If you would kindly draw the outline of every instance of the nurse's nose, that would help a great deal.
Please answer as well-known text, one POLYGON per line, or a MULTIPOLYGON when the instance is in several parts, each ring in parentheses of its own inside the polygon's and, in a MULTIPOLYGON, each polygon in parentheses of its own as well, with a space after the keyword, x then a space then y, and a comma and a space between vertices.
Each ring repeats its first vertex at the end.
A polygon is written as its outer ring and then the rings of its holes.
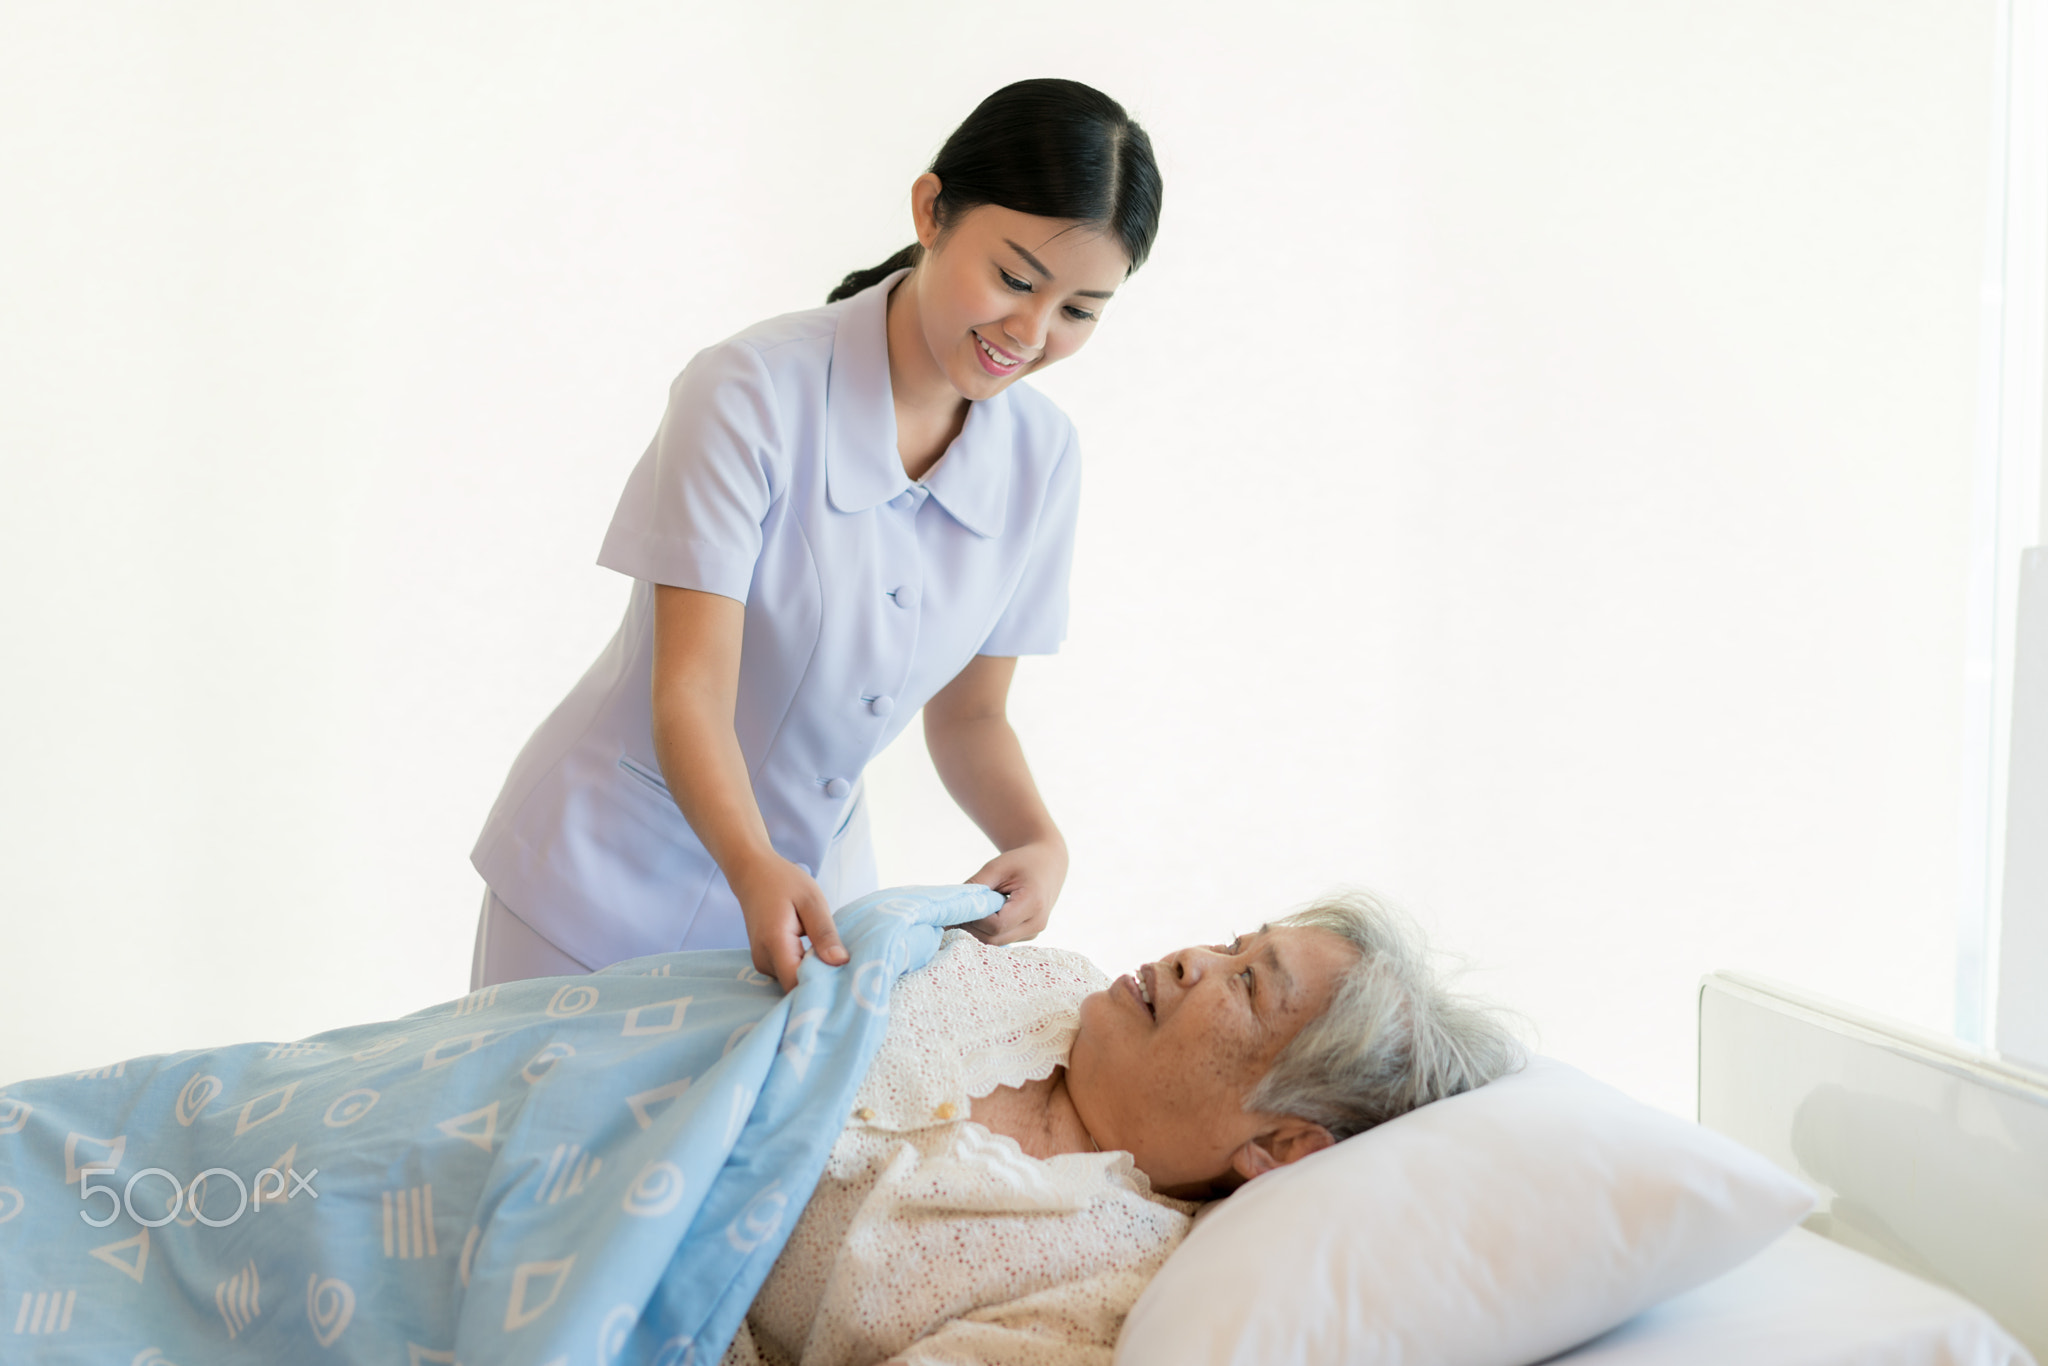
POLYGON ((1005 331, 1028 358, 1035 358, 1043 350, 1048 330, 1048 323, 1044 314, 1037 311, 1020 311, 1005 322, 1005 331))

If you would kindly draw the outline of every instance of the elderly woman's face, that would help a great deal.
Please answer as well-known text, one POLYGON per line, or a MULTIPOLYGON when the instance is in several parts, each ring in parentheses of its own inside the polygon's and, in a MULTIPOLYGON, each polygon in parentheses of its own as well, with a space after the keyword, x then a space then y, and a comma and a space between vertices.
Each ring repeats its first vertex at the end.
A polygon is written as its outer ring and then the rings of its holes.
MULTIPOLYGON (((1080 1116, 1100 1146, 1130 1151, 1158 1191, 1204 1193, 1221 1180, 1254 1175, 1263 1161, 1246 1144, 1290 1145, 1285 1117, 1247 1113, 1242 1102, 1299 1030, 1327 1007, 1343 974, 1357 961, 1357 951, 1327 931, 1271 926, 1223 945, 1182 949, 1084 999, 1066 1082, 1080 1116)), ((1303 1153, 1268 1152, 1279 1163, 1303 1153)))

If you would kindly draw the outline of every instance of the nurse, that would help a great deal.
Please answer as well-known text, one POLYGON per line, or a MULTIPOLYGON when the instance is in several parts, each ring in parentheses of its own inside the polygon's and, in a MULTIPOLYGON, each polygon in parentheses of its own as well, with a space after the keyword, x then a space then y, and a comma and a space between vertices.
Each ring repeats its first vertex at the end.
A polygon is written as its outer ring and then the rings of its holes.
POLYGON ((486 883, 471 985, 592 970, 635 955, 748 945, 756 967, 791 988, 806 937, 824 962, 845 962, 830 911, 877 885, 860 774, 920 709, 927 746, 945 787, 998 851, 971 879, 1008 895, 1002 912, 972 928, 994 944, 1033 937, 1046 923, 1069 867, 1065 843, 1039 795, 1005 708, 1018 655, 1055 653, 1064 636, 1081 462, 1072 423, 1022 378, 1079 351, 1120 283, 1145 260, 1157 229, 1162 185, 1147 135, 1113 99, 1074 81, 1039 79, 1004 87, 974 109, 911 188, 916 243, 878 267, 849 274, 821 308, 770 319, 698 354, 673 384, 663 422, 628 480, 598 560, 635 580, 623 622, 603 654, 518 754, 471 857, 486 883))

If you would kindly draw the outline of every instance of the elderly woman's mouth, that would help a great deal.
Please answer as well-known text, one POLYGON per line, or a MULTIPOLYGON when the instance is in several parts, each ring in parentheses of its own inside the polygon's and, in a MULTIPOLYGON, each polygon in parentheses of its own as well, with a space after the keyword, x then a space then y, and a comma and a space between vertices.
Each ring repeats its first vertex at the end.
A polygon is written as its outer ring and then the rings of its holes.
POLYGON ((1116 987, 1127 992, 1140 1008, 1151 1018, 1156 1019, 1156 1009, 1153 1004, 1150 984, 1146 979, 1145 970, 1141 968, 1137 974, 1127 974, 1117 978, 1116 987))

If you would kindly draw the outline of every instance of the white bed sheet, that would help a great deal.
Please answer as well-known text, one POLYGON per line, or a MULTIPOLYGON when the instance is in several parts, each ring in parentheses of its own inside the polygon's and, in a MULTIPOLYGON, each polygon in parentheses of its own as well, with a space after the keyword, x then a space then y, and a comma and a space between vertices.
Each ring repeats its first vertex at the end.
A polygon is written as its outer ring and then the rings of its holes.
POLYGON ((1742 1266, 1686 1294, 1674 1298, 1553 1361, 1558 1366, 1910 1366, 2035 1366, 2034 1358, 1984 1311, 1957 1295, 1806 1230, 1795 1228, 1742 1266))

